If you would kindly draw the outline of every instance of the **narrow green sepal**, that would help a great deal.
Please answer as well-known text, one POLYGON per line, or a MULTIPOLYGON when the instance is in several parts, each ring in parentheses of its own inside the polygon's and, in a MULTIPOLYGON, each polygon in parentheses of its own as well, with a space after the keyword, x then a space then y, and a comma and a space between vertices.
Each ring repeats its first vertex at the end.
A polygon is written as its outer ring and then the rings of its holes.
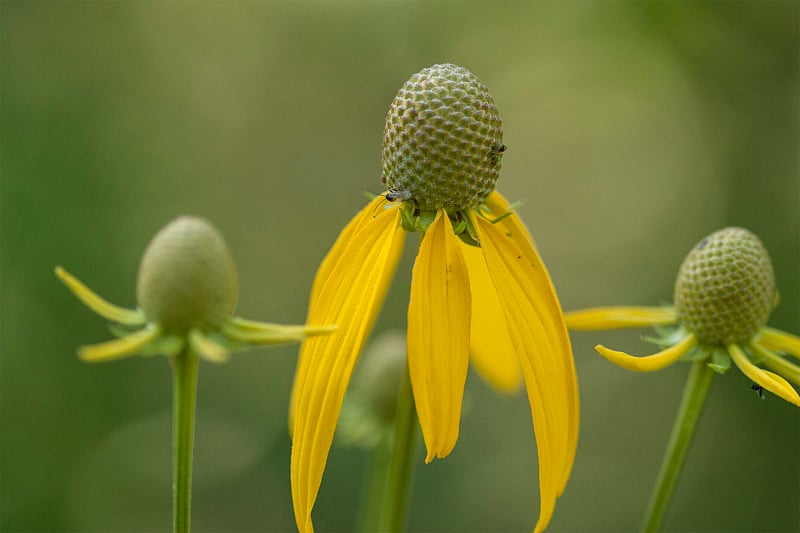
POLYGON ((684 361, 694 362, 710 358, 711 354, 711 350, 709 347, 701 345, 696 346, 685 356, 681 359, 684 361))
POLYGON ((437 212, 436 210, 420 210, 420 214, 416 219, 416 224, 417 231, 425 232, 435 219, 437 212))
POLYGON ((225 363, 229 358, 230 354, 226 348, 210 338, 198 329, 194 328, 188 334, 190 345, 197 355, 210 362, 215 363, 225 363))
POLYGON ((302 341, 305 337, 331 333, 335 330, 336 326, 321 326, 287 325, 264 323, 236 318, 234 318, 222 325, 222 333, 229 339, 235 342, 252 345, 270 345, 302 341))
POLYGON ((731 359, 726 351, 719 349, 714 349, 711 353, 711 361, 707 363, 707 366, 719 374, 723 374, 728 371, 731 365, 731 359))
POLYGON ((469 234, 469 233, 465 231, 457 235, 465 244, 476 247, 480 247, 480 243, 469 234))
POLYGON ((155 355, 173 356, 177 355, 185 346, 185 342, 183 337, 176 335, 164 335, 147 345, 141 350, 140 355, 145 356, 157 356, 155 355))
POLYGON ((401 224, 404 230, 408 232, 413 233, 417 231, 417 227, 416 218, 413 213, 413 209, 407 209, 404 207, 400 207, 401 219, 401 224))

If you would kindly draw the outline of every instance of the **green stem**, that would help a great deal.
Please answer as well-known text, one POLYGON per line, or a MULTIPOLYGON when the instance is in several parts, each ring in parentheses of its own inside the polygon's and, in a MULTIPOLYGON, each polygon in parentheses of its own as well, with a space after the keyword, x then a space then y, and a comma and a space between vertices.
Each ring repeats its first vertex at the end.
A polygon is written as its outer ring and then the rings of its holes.
POLYGON ((406 371, 399 393, 393 433, 389 443, 390 448, 388 465, 386 469, 384 487, 379 516, 377 531, 396 533, 403 531, 405 525, 418 438, 419 431, 414 401, 409 377, 406 371))
POLYGON ((694 362, 687 381, 661 468, 645 517, 642 527, 642 531, 651 533, 659 530, 678 478, 682 470, 685 457, 691 443, 696 425, 703 408, 712 379, 716 371, 707 366, 707 360, 699 360, 694 362))
POLYGON ((198 356, 190 349, 186 349, 173 358, 174 386, 173 421, 173 529, 174 533, 188 533, 190 529, 191 491, 193 449, 198 363, 198 356))

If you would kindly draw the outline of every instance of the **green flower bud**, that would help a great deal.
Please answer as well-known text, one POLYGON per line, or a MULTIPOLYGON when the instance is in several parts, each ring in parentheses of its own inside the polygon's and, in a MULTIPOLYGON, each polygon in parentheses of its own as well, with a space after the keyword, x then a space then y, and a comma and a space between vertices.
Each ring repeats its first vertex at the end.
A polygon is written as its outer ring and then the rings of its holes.
POLYGON ((199 218, 184 216, 175 220, 162 229, 150 242, 141 261, 138 278, 137 291, 138 303, 148 317, 168 332, 183 333, 194 327, 205 329, 216 329, 232 315, 237 298, 238 286, 236 270, 230 253, 221 235, 209 222, 199 218))
POLYGON ((389 190, 388 198, 411 201, 422 210, 446 209, 451 214, 461 210, 476 207, 493 191, 500 171, 502 154, 505 149, 500 115, 488 90, 468 69, 450 64, 440 64, 424 69, 410 78, 398 92, 388 111, 384 132, 382 153, 383 181, 389 190))
POLYGON ((765 325, 774 306, 776 292, 773 268, 767 251, 759 239, 748 230, 733 227, 718 231, 701 240, 686 257, 679 270, 674 293, 674 302, 679 318, 686 329, 695 334, 700 343, 714 345, 725 345, 746 341, 753 337, 760 328, 765 325))

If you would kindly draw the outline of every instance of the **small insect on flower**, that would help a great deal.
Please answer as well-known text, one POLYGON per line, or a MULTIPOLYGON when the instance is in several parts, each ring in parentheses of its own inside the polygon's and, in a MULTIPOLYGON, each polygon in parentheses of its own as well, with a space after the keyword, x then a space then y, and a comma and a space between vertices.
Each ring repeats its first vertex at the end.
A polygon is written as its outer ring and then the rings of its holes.
POLYGON ((753 383, 750 388, 756 392, 757 394, 762 400, 766 398, 763 387, 762 386, 755 383, 753 383))
POLYGON ((403 202, 408 200, 412 198, 412 193, 407 190, 400 190, 390 189, 385 195, 386 200, 390 202, 398 201, 403 202))

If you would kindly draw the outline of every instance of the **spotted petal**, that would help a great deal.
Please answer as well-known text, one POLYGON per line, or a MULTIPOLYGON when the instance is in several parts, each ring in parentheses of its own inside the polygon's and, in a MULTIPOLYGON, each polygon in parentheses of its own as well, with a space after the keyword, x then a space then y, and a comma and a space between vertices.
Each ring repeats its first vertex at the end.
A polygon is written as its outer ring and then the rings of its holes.
POLYGON ((539 456, 540 516, 534 531, 542 531, 547 527, 553 512, 556 498, 562 493, 570 474, 577 445, 578 421, 578 398, 577 383, 570 344, 559 303, 547 272, 516 214, 512 214, 495 225, 478 216, 472 221, 476 227, 488 270, 494 282, 507 323, 509 336, 518 356, 530 403, 539 456))
POLYGON ((337 325, 337 330, 332 335, 309 338, 302 345, 294 389, 293 443, 291 461, 292 496, 297 526, 301 533, 313 531, 311 513, 319 488, 345 391, 358 355, 374 323, 401 254, 405 234, 399 223, 399 209, 377 210, 375 201, 366 208, 374 211, 374 215, 363 216, 363 211, 354 219, 360 227, 344 229, 350 235, 349 242, 338 241, 329 255, 336 264, 324 265, 319 273, 328 279, 315 281, 307 323, 311 325, 337 325))
POLYGON ((458 239, 454 234, 449 218, 444 210, 440 210, 422 238, 418 255, 414 265, 408 314, 408 364, 417 412, 427 448, 426 463, 437 457, 444 457, 452 451, 458 437, 462 401, 468 366, 471 304, 467 268, 462 255, 458 239))

